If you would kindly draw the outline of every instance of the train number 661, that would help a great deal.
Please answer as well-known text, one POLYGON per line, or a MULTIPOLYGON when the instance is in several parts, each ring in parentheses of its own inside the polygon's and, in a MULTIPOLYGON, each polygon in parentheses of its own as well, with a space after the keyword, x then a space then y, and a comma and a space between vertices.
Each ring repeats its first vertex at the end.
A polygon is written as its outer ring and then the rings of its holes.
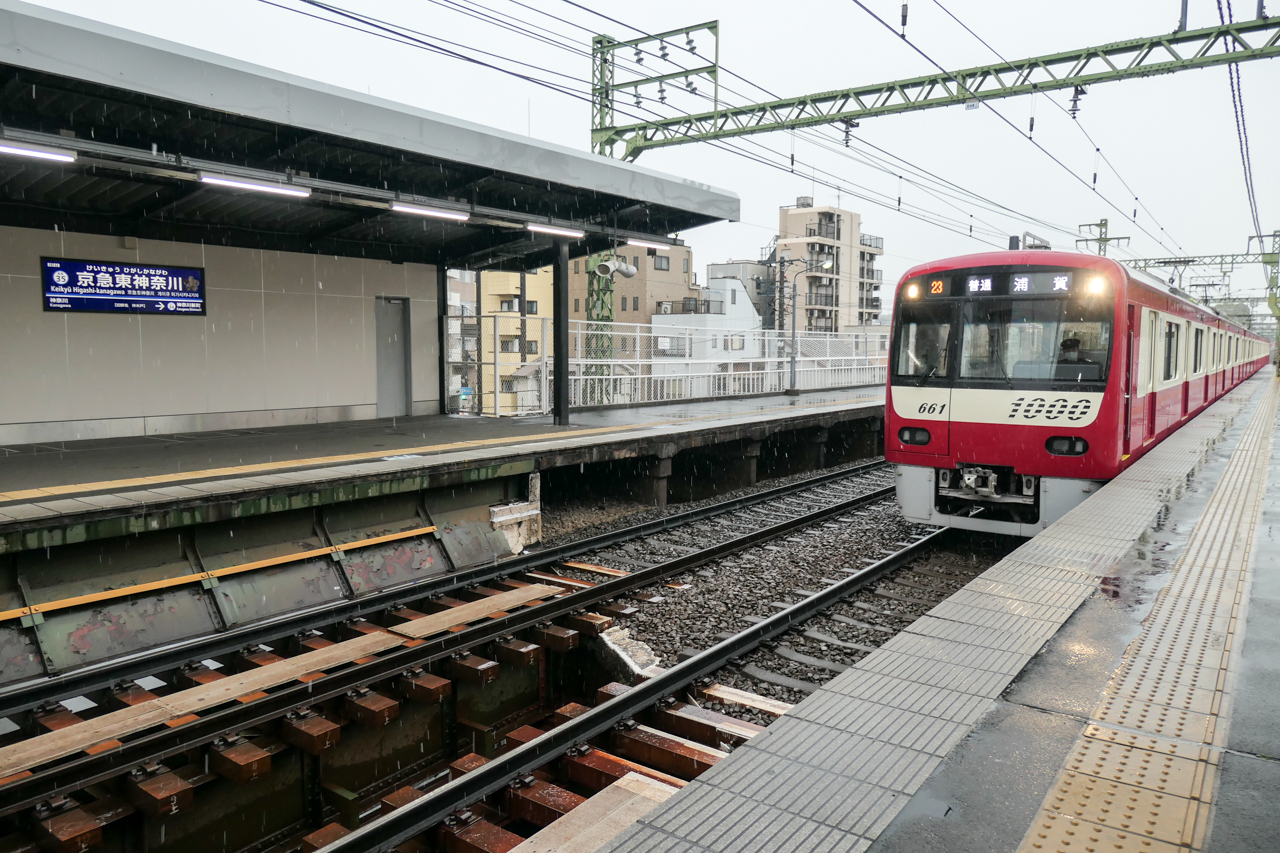
POLYGON ((923 403, 919 406, 918 413, 923 414, 941 414, 945 409, 947 404, 930 403, 926 404, 923 403))

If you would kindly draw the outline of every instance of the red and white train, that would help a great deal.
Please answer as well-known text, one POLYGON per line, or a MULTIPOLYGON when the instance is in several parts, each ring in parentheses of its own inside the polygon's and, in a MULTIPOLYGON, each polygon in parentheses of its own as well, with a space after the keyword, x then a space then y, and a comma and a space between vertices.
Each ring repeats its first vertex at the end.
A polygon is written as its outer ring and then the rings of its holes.
POLYGON ((1028 536, 1044 529, 1230 389, 1269 363, 1271 346, 1265 340, 1148 275, 1103 257, 1045 250, 1023 250, 970 255, 917 266, 906 273, 896 291, 886 404, 886 458, 896 465, 898 499, 905 517, 921 523, 1028 536))

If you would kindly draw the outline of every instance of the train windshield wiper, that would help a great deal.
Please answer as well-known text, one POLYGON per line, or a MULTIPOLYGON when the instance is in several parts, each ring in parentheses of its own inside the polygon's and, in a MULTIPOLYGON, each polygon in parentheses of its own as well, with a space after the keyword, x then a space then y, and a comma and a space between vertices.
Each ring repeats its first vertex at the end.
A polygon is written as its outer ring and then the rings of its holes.
POLYGON ((1003 357, 999 357, 996 361, 1002 376, 1011 391, 1014 387, 1005 367, 1004 368, 1003 357))
POLYGON ((918 383, 918 387, 923 386, 927 383, 930 378, 938 372, 938 369, 936 365, 931 365, 929 371, 922 376, 920 382, 918 383))

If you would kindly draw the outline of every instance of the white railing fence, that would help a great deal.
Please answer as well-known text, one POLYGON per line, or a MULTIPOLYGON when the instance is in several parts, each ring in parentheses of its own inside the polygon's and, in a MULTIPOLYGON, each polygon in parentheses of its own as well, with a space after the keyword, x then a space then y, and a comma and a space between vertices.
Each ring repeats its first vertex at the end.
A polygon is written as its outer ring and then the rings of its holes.
MULTIPOLYGON (((647 324, 569 321, 570 407, 618 406, 784 392, 791 387, 791 334, 783 331, 647 324)), ((551 411, 553 363, 551 318, 504 315, 449 317, 448 371, 450 411, 493 416, 539 414, 551 411)), ((847 333, 798 332, 796 336, 796 386, 800 391, 882 384, 885 380, 888 329, 847 333)))

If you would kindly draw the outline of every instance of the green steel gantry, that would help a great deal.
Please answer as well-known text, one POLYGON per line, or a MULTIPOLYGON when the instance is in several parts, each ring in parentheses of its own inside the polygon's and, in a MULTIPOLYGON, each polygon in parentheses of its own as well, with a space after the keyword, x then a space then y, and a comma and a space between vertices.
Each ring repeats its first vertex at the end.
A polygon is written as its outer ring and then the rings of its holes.
POLYGON ((1077 97, 1090 85, 1280 56, 1280 16, 1264 18, 1111 43, 1100 46, 906 79, 736 107, 723 106, 719 102, 718 21, 626 41, 600 35, 593 40, 593 114, 592 149, 597 153, 632 160, 651 148, 829 124, 851 125, 864 118, 990 100, 1059 89, 1075 89, 1077 97), (714 87, 711 111, 616 126, 615 97, 621 92, 637 92, 641 87, 696 78, 710 79, 714 87), (716 37, 715 58, 708 65, 617 82, 615 52, 706 30, 716 37))
MULTIPOLYGON (((1240 265, 1259 263, 1263 264, 1267 282, 1266 302, 1273 316, 1280 318, 1280 230, 1268 235, 1260 235, 1250 239, 1250 246, 1256 238, 1260 251, 1240 254, 1229 254, 1205 256, 1171 257, 1130 260, 1123 261, 1128 266, 1145 270, 1151 268, 1183 268, 1191 266, 1214 266, 1224 270, 1240 265), (1268 251, 1266 244, 1269 239, 1271 245, 1268 251)), ((1280 329, 1278 327, 1277 350, 1280 351, 1280 329)))
POLYGON ((1083 224, 1079 226, 1081 233, 1085 233, 1083 229, 1087 229, 1090 236, 1076 240, 1076 245, 1093 243, 1097 243, 1097 254, 1102 257, 1106 256, 1108 245, 1114 242, 1127 245, 1130 238, 1126 237, 1109 236, 1109 220, 1104 218, 1096 223, 1083 224))
MULTIPOLYGON (((600 275, 596 270, 600 264, 617 257, 615 251, 593 253, 586 260, 587 289, 586 308, 587 323, 580 326, 578 333, 581 337, 580 357, 583 361, 583 374, 593 376, 607 376, 612 374, 614 353, 613 335, 609 326, 598 326, 597 323, 612 323, 614 319, 614 280, 612 274, 600 275)), ((599 395, 581 400, 581 405, 602 405, 611 402, 611 390, 607 383, 583 384, 584 394, 599 395)))
MULTIPOLYGON (((1137 269, 1160 268, 1174 268, 1192 266, 1213 266, 1226 270, 1238 265, 1262 263, 1274 267, 1277 257, 1277 249, 1273 247, 1271 251, 1261 251, 1247 253, 1181 257, 1171 257, 1129 260, 1121 261, 1126 265, 1137 269)), ((1280 232, 1270 237, 1274 240, 1280 239, 1280 232)))

